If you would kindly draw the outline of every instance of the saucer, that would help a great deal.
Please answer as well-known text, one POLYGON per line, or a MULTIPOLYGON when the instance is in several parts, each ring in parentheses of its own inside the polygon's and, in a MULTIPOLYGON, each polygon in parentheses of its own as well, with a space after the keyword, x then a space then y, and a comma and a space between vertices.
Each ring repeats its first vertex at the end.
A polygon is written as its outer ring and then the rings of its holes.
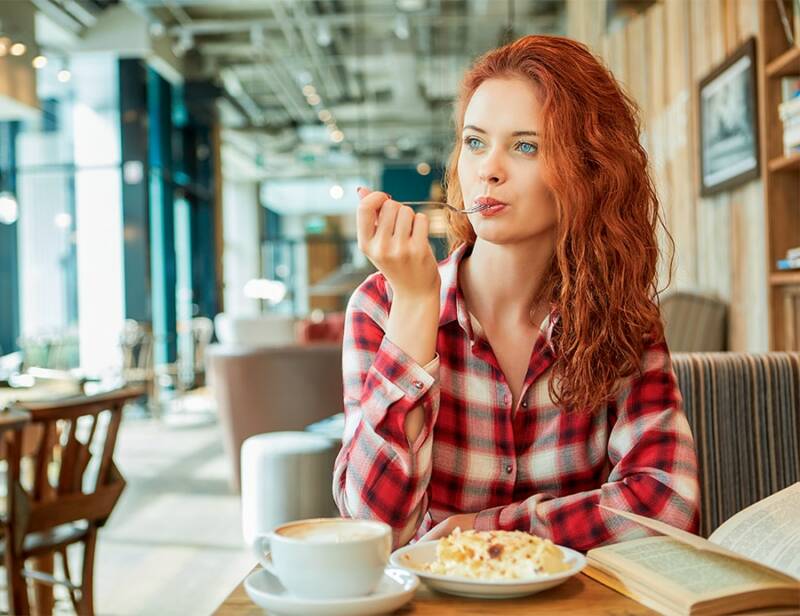
POLYGON ((399 608, 411 600, 420 582, 416 575, 403 569, 388 567, 374 592, 366 596, 342 599, 310 599, 291 596, 273 574, 263 569, 251 573, 244 582, 245 591, 254 603, 276 615, 319 616, 356 616, 374 614, 389 613, 399 608))

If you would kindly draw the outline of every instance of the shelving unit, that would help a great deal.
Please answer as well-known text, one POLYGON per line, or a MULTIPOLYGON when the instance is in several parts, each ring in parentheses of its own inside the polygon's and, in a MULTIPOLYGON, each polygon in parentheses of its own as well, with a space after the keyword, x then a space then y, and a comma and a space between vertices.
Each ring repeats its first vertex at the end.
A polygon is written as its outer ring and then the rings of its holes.
MULTIPOLYGON (((781 102, 781 78, 800 74, 800 32, 795 32, 795 45, 790 45, 786 38, 777 5, 774 1, 759 3, 760 19, 760 33, 757 52, 757 69, 759 84, 759 119, 761 138, 761 157, 763 168, 764 205, 766 210, 767 253, 769 294, 768 299, 770 322, 770 350, 800 350, 800 337, 797 332, 800 315, 800 270, 782 271, 777 269, 777 261, 785 257, 787 249, 800 245, 800 155, 784 156, 782 123, 778 114, 778 106, 781 102)), ((784 2, 791 23, 796 23, 792 12, 794 3, 784 2)))

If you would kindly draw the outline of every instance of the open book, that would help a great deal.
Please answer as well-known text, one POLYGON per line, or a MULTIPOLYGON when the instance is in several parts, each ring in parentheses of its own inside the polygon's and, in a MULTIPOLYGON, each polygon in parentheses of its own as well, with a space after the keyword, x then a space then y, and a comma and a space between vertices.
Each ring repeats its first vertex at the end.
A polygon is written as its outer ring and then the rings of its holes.
POLYGON ((588 565, 583 573, 661 613, 671 615, 684 614, 715 615, 772 608, 769 613, 800 614, 800 481, 734 515, 718 528, 707 540, 656 520, 600 505, 605 510, 641 524, 661 534, 593 549, 587 553, 588 565))

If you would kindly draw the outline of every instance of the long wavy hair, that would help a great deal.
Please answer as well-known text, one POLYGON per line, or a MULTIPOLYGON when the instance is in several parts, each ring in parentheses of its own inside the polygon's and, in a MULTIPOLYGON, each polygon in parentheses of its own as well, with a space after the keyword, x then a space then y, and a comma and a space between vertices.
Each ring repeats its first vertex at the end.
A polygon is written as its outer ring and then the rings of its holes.
MULTIPOLYGON (((555 200, 558 212, 557 241, 550 268, 540 287, 539 299, 548 298, 561 315, 552 339, 556 357, 549 387, 552 400, 567 410, 595 412, 617 394, 623 378, 639 373, 644 347, 664 340, 658 300, 657 267, 660 254, 657 235, 660 224, 670 247, 668 273, 671 278, 674 244, 661 218, 659 203, 648 165, 648 157, 639 140, 641 126, 638 107, 620 87, 611 73, 584 45, 564 37, 531 35, 489 52, 478 59, 464 77, 455 108, 456 139, 446 174, 447 201, 458 208, 464 207, 457 169, 465 111, 473 92, 486 80, 494 78, 521 78, 533 84, 541 106, 540 153, 543 178, 555 200)), ((447 219, 451 250, 476 241, 476 235, 467 218, 453 213, 447 219)))

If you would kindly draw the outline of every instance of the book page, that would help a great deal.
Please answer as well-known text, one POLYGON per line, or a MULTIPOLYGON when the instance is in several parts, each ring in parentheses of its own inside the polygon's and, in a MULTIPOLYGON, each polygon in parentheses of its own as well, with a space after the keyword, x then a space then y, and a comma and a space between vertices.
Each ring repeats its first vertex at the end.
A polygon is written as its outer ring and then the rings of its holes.
POLYGON ((800 579, 800 481, 782 490, 734 515, 717 529, 708 539, 712 542, 800 579))
POLYGON ((636 572, 651 579, 658 578, 659 594, 673 597, 689 594, 691 603, 705 599, 723 596, 769 585, 773 586, 786 584, 782 577, 747 561, 735 560, 713 552, 701 551, 670 537, 660 536, 619 543, 593 549, 589 553, 589 562, 595 561, 619 572, 636 572))
POLYGON ((702 551, 715 553, 729 558, 754 564, 782 577, 787 581, 797 581, 796 577, 783 571, 717 544, 698 536, 660 521, 626 511, 601 505, 597 505, 602 509, 636 522, 648 528, 702 551))

